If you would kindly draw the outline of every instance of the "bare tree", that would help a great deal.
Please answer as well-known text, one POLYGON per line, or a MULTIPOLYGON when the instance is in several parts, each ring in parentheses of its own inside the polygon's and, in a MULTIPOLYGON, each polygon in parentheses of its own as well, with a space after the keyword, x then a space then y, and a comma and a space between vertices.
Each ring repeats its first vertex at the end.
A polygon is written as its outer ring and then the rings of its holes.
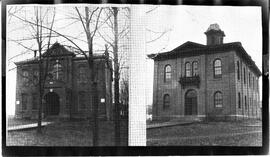
MULTIPOLYGON (((44 31, 43 25, 49 26, 51 30, 52 29, 54 24, 55 18, 55 9, 53 8, 49 8, 43 9, 40 7, 34 7, 33 9, 34 13, 32 17, 31 18, 27 18, 25 14, 24 18, 23 16, 19 11, 23 10, 24 9, 28 11, 30 9, 26 7, 22 7, 18 9, 17 7, 11 7, 9 10, 9 21, 10 23, 12 17, 18 17, 16 18, 21 20, 19 21, 24 21, 25 26, 26 24, 28 30, 31 35, 28 37, 24 37, 21 39, 14 39, 10 38, 7 40, 14 42, 19 45, 23 47, 23 48, 31 51, 34 52, 34 56, 36 57, 36 53, 38 52, 39 56, 39 58, 34 58, 38 60, 39 73, 36 79, 38 79, 38 84, 34 84, 36 86, 38 85, 39 91, 39 98, 38 119, 38 128, 36 132, 41 133, 42 112, 43 104, 42 97, 43 99, 45 81, 47 76, 48 66, 49 62, 48 59, 45 63, 45 68, 44 70, 43 63, 42 52, 46 51, 50 47, 50 43, 52 36, 52 31, 46 32, 48 31, 44 31), (29 41, 33 43, 31 46, 27 45, 25 41, 29 41), (51 22, 48 22, 48 16, 52 16, 51 22), (27 23, 28 19, 32 23, 34 23, 34 25, 27 23), (50 11, 52 14, 48 15, 50 11), (44 21, 47 20, 46 22, 44 21)), ((18 29, 14 29, 17 31, 21 31, 22 27, 18 29)))
MULTIPOLYGON (((83 42, 87 44, 88 51, 83 51, 83 47, 82 49, 75 41, 76 40, 80 40, 81 43, 82 41, 83 40, 58 32, 60 31, 57 31, 51 27, 45 26, 40 23, 36 23, 26 19, 24 19, 14 14, 12 16, 32 26, 34 26, 40 29, 41 28, 46 29, 53 33, 55 35, 60 37, 73 44, 73 48, 75 48, 76 49, 78 54, 83 55, 87 61, 89 66, 89 75, 91 76, 90 83, 90 98, 92 101, 92 109, 93 127, 92 132, 93 130, 93 145, 96 146, 98 145, 98 118, 97 120, 98 112, 98 100, 97 85, 96 68, 94 63, 93 62, 93 55, 94 49, 93 51, 94 39, 98 31, 103 24, 110 18, 108 17, 102 20, 101 17, 101 13, 102 15, 103 8, 95 7, 89 7, 85 6, 87 7, 74 7, 75 13, 76 14, 72 14, 71 19, 79 20, 83 29, 83 33, 85 34, 86 38, 87 39, 83 42)), ((119 96, 117 96, 118 101, 119 100, 119 96)))
POLYGON ((119 42, 124 39, 129 40, 129 31, 130 25, 129 12, 130 12, 129 8, 125 8, 109 7, 104 10, 104 11, 106 15, 106 20, 104 20, 106 29, 105 30, 107 31, 98 31, 99 36, 109 45, 112 50, 113 65, 114 83, 114 106, 115 112, 114 116, 115 126, 115 145, 120 145, 120 134, 121 136, 120 129, 120 89, 119 84, 121 71, 123 68, 127 68, 126 65, 126 60, 125 55, 124 53, 120 53, 120 49, 125 46, 128 46, 127 43, 119 42), (125 22, 119 24, 119 16, 120 12, 121 14, 121 20, 125 22))

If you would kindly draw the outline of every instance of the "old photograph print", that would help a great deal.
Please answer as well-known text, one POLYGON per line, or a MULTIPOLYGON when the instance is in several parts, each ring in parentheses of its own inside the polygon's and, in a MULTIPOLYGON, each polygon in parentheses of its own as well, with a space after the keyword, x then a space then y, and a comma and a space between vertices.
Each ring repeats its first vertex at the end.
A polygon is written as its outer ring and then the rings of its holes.
POLYGON ((147 19, 146 30, 146 44, 147 68, 146 73, 148 80, 145 84, 147 91, 147 146, 262 146, 262 85, 261 81, 262 69, 262 32, 261 7, 204 6, 155 6, 146 13, 147 19))
POLYGON ((127 146, 128 138, 128 99, 129 93, 127 56, 130 48, 129 44, 130 22, 130 6, 91 5, 7 5, 6 35, 7 43, 6 59, 7 63, 6 96, 6 136, 6 146, 127 146))

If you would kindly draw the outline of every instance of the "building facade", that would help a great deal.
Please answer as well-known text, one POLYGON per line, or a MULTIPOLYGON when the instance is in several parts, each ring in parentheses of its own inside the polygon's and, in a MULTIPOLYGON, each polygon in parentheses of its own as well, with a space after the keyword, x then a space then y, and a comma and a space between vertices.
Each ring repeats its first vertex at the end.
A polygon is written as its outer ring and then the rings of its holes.
POLYGON ((258 80, 261 74, 258 68, 242 46, 240 42, 223 43, 224 33, 217 24, 211 24, 205 33, 207 41, 205 45, 200 44, 189 41, 168 52, 147 55, 154 60, 154 77, 153 100, 153 119, 185 117, 196 117, 220 119, 230 120, 234 120, 246 118, 259 118, 261 115, 261 109, 259 105, 259 87, 258 80))
MULTIPOLYGON (((44 85, 43 104, 43 111, 42 113, 43 117, 52 117, 91 118, 92 108, 92 103, 90 95, 90 87, 91 89, 88 61, 83 57, 76 56, 74 51, 55 42, 43 55, 42 65, 44 74, 47 74, 44 85)), ((38 117, 39 101, 39 61, 37 56, 32 59, 15 63, 17 67, 16 101, 15 114, 17 118, 30 118, 34 119, 38 117)), ((112 80, 111 61, 106 53, 104 54, 94 55, 94 66, 96 70, 97 89, 98 103, 99 108, 98 113, 99 117, 107 120, 112 119, 113 115, 112 114, 113 109, 112 104, 112 80)))

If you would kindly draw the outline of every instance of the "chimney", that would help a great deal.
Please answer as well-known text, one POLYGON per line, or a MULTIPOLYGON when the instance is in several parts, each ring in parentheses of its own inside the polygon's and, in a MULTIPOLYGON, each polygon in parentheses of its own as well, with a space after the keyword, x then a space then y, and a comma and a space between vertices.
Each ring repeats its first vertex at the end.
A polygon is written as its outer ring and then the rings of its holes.
POLYGON ((224 32, 222 31, 217 23, 213 24, 211 24, 205 33, 207 37, 207 45, 214 45, 223 44, 223 39, 225 36, 224 32))

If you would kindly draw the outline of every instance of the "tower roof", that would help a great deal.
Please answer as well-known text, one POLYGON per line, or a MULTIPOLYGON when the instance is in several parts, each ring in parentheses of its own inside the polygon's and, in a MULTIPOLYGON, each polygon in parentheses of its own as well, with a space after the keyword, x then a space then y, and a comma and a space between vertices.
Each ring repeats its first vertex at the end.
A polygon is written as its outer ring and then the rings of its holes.
POLYGON ((214 30, 218 31, 221 30, 218 24, 216 23, 214 24, 210 24, 210 25, 207 30, 207 31, 214 30))
POLYGON ((205 33, 206 35, 209 34, 215 33, 218 34, 222 34, 220 35, 225 36, 224 31, 222 31, 217 23, 213 23, 215 24, 210 24, 210 25, 205 33))

